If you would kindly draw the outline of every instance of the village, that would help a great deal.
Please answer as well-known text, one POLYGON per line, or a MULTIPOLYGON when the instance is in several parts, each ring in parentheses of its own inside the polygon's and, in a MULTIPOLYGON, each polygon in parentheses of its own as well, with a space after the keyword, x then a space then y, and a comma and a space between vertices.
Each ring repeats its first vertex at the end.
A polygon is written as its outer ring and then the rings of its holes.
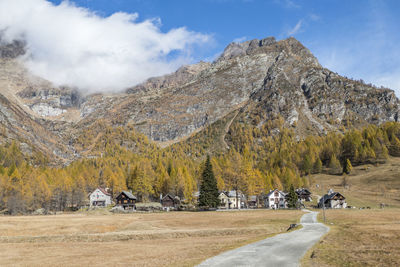
MULTIPOLYGON (((276 209, 301 208, 306 208, 306 202, 310 203, 307 207, 316 208, 328 208, 337 209, 351 207, 347 205, 346 198, 339 192, 335 192, 331 189, 323 196, 317 198, 317 205, 310 205, 313 199, 311 191, 306 188, 299 188, 295 190, 296 196, 296 204, 292 206, 288 204, 289 200, 289 193, 276 189, 266 194, 247 196, 239 190, 223 191, 219 192, 218 198, 220 203, 216 210, 220 211, 223 210, 256 209, 262 208, 276 210, 276 209)), ((113 199, 107 188, 98 188, 89 195, 89 209, 103 208, 112 206, 111 212, 153 211, 158 210, 169 211, 196 210, 193 205, 187 205, 185 199, 182 199, 172 194, 160 195, 159 202, 151 202, 146 205, 146 203, 137 202, 137 197, 130 191, 122 191, 113 199)), ((195 192, 193 195, 196 203, 199 197, 199 192, 195 192)))

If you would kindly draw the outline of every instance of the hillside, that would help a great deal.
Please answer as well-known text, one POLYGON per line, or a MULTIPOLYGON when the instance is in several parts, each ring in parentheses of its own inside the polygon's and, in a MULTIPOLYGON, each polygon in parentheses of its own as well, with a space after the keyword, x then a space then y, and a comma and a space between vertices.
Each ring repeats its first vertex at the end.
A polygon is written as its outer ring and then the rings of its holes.
POLYGON ((87 193, 99 186, 110 188, 112 196, 122 190, 131 189, 140 201, 157 200, 161 194, 171 193, 180 197, 188 204, 194 204, 193 192, 198 191, 205 156, 210 153, 219 190, 230 190, 235 186, 248 195, 260 195, 274 188, 286 190, 292 185, 299 187, 313 185, 312 174, 342 174, 348 160, 356 168, 366 164, 379 164, 387 162, 388 158, 400 156, 400 124, 396 122, 398 118, 399 101, 392 90, 376 87, 342 77, 322 67, 309 50, 293 38, 277 41, 271 38, 230 44, 215 62, 183 66, 174 73, 161 77, 152 78, 121 93, 86 95, 77 88, 57 87, 38 77, 34 77, 24 68, 19 56, 24 53, 24 42, 18 42, 0 46, 0 142, 0 195, 0 211, 9 214, 27 213, 42 208, 53 210, 75 209, 85 203, 87 193))
POLYGON ((375 165, 368 164, 355 167, 350 175, 346 175, 346 179, 348 186, 345 187, 342 185, 344 176, 340 175, 314 174, 310 178, 313 182, 313 186, 312 191, 317 195, 322 196, 329 189, 341 192, 346 198, 349 205, 359 208, 367 207, 374 208, 380 208, 380 204, 383 203, 389 208, 400 208, 400 158, 390 157, 386 163, 375 165))
MULTIPOLYGON (((78 88, 56 88, 46 81, 37 77, 32 77, 18 60, 18 56, 24 53, 24 42, 17 42, 1 46, 0 75, 1 79, 0 92, 4 98, 2 102, 3 126, 8 133, 2 138, 26 142, 49 156, 53 162, 68 162, 89 155, 88 151, 81 151, 78 139, 95 128, 99 121, 113 127, 129 125, 163 147, 184 140, 214 123, 229 117, 235 117, 227 126, 226 132, 237 122, 243 122, 259 128, 263 125, 279 118, 284 119, 284 126, 292 128, 300 139, 310 135, 318 135, 354 126, 359 127, 369 123, 378 124, 388 121, 396 121, 398 116, 399 102, 391 89, 381 89, 343 77, 322 67, 308 49, 293 38, 277 41, 272 37, 262 39, 230 44, 216 61, 211 63, 201 62, 194 65, 182 67, 173 74, 151 79, 120 93, 87 95, 80 92, 78 88), (17 122, 18 127, 14 127, 6 120, 13 120, 17 122)), ((223 136, 219 143, 226 141, 223 136)), ((89 147, 94 144, 85 144, 89 147)))

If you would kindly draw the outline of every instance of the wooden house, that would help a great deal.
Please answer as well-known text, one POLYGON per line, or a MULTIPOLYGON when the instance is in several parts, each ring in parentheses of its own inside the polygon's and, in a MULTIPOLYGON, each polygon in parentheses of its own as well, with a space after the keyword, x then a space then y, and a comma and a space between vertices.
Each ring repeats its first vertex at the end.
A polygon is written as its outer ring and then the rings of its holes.
POLYGON ((95 190, 89 195, 90 207, 106 207, 110 205, 111 205, 111 194, 108 193, 105 189, 101 188, 98 188, 95 190))
POLYGON ((123 207, 125 210, 128 209, 135 209, 136 201, 137 199, 131 192, 127 191, 122 191, 116 198, 116 205, 119 206, 123 207))
POLYGON ((329 190, 328 194, 324 195, 319 201, 318 206, 320 208, 326 207, 324 208, 334 208, 332 209, 346 208, 347 206, 346 199, 341 193, 337 192, 333 192, 333 190, 329 190))
POLYGON ((266 208, 275 209, 287 208, 286 193, 283 192, 277 189, 273 190, 272 190, 265 196, 264 203, 266 208))
POLYGON ((247 202, 248 208, 257 208, 258 206, 258 197, 254 195, 252 196, 250 196, 247 202))
POLYGON ((174 196, 170 194, 166 194, 165 196, 161 197, 161 203, 163 208, 166 209, 173 209, 178 207, 180 203, 180 201, 179 197, 174 196))
POLYGON ((308 189, 304 188, 300 188, 295 190, 297 191, 296 192, 298 196, 298 199, 302 201, 308 201, 306 202, 312 201, 311 194, 311 193, 308 189))

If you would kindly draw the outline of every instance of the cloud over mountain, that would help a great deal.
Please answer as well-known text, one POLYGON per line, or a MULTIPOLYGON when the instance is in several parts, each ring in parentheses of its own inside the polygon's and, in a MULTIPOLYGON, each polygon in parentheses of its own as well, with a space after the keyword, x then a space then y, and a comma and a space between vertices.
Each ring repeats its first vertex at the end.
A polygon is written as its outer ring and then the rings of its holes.
POLYGON ((2 41, 9 42, 16 39, 24 39, 27 44, 27 53, 22 59, 29 70, 35 74, 51 81, 57 85, 67 85, 77 87, 88 93, 120 90, 141 82, 150 77, 165 74, 173 71, 182 64, 190 62, 190 51, 198 45, 206 44, 211 38, 207 35, 190 31, 183 27, 172 29, 167 32, 161 32, 159 19, 138 21, 138 14, 116 13, 104 18, 89 10, 75 6, 72 2, 65 1, 58 5, 54 5, 46 0, 0 0, 0 29, 2 33, 2 41))

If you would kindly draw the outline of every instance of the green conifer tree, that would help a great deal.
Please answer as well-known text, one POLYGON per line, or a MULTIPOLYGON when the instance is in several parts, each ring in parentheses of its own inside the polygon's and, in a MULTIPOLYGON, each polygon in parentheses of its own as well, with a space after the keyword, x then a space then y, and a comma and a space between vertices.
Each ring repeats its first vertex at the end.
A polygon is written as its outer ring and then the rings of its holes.
POLYGON ((290 188, 287 198, 288 207, 291 208, 295 208, 297 207, 298 197, 297 193, 296 193, 293 185, 291 185, 290 188))
POLYGON ((202 175, 200 190, 199 201, 199 207, 217 208, 219 204, 217 182, 212 169, 212 166, 209 155, 207 157, 202 175))

